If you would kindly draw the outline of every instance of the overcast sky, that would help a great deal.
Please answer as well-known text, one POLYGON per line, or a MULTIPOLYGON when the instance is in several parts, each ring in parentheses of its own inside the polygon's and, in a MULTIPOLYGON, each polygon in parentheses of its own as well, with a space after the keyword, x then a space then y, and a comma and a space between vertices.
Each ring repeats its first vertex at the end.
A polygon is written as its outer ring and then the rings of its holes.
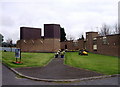
POLYGON ((4 37, 5 40, 9 38, 11 38, 15 41, 19 40, 20 36, 20 27, 24 26, 29 27, 43 28, 43 24, 51 24, 49 23, 59 24, 64 28, 67 35, 72 35, 76 38, 80 37, 79 36, 79 34, 83 33, 85 36, 85 32, 92 31, 97 31, 101 26, 101 25, 105 23, 109 25, 115 25, 113 24, 117 23, 118 17, 118 1, 120 0, 0 0, 0 32, 4 37))

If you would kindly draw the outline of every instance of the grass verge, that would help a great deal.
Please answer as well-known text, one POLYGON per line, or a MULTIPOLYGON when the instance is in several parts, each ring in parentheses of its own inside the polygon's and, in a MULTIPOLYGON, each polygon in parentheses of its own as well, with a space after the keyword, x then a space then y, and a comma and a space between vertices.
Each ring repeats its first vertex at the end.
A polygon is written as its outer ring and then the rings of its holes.
POLYGON ((40 67, 45 65, 53 58, 54 54, 52 53, 23 53, 21 54, 22 58, 21 57, 23 64, 19 65, 11 63, 14 61, 15 61, 15 56, 14 52, 2 52, 2 62, 6 64, 10 67, 14 68, 27 67, 40 67))
POLYGON ((91 53, 90 52, 88 56, 84 56, 78 55, 78 52, 67 52, 66 55, 65 61, 64 63, 71 66, 75 67, 82 68, 86 69, 91 70, 105 74, 111 75, 114 74, 120 74, 120 71, 118 69, 118 57, 109 56, 96 54, 91 53))

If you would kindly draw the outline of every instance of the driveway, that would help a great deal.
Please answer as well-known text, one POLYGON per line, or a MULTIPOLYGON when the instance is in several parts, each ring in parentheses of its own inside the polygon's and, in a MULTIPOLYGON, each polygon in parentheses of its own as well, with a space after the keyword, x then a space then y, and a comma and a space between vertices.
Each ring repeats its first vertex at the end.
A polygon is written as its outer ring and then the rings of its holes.
POLYGON ((68 66, 63 64, 64 59, 60 58, 54 58, 47 66, 41 67, 35 67, 19 68, 14 69, 21 73, 28 76, 37 78, 46 79, 77 79, 91 77, 95 76, 99 76, 103 75, 103 74, 88 70, 77 68, 68 66))
MULTIPOLYGON (((114 77, 108 78, 99 79, 84 81, 77 82, 63 83, 49 82, 40 81, 36 81, 24 78, 21 78, 17 77, 17 75, 3 65, 2 68, 2 74, 3 72, 2 77, 2 85, 5 85, 5 87, 22 87, 22 85, 29 85, 29 87, 34 87, 34 85, 38 85, 38 86, 39 87, 40 84, 41 85, 48 85, 48 86, 48 87, 52 87, 54 86, 50 86, 51 85, 56 85, 55 87, 57 87, 57 85, 63 85, 67 85, 69 87, 68 85, 72 85, 71 87, 74 87, 74 85, 78 85, 75 87, 77 87, 80 85, 93 85, 89 87, 105 87, 102 85, 110 85, 106 87, 119 87, 117 86, 118 84, 118 77, 114 77), (13 86, 14 85, 16 86, 13 86), (21 86, 18 86, 19 85, 21 86)), ((79 86, 81 87, 83 87, 83 86, 79 86)), ((46 87, 47 87, 47 86, 44 86, 46 87)), ((43 86, 40 86, 41 87, 43 86)))

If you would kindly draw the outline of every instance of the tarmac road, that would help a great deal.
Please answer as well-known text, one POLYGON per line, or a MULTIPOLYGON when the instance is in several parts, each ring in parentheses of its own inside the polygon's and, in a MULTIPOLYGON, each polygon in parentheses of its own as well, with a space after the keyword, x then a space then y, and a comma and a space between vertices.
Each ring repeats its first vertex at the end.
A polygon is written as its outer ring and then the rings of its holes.
POLYGON ((77 82, 67 83, 63 83, 49 82, 38 81, 34 81, 29 79, 21 78, 17 78, 19 77, 10 70, 3 65, 2 68, 2 74, 3 72, 2 77, 2 85, 118 85, 118 77, 114 77, 101 79, 93 80, 85 81, 77 82))
POLYGON ((37 78, 42 79, 67 79, 65 80, 72 79, 76 79, 85 78, 97 76, 103 76, 103 74, 92 71, 79 68, 71 67, 67 65, 64 64, 64 59, 62 58, 54 58, 49 64, 43 67, 32 67, 16 68, 15 70, 24 75, 37 78))

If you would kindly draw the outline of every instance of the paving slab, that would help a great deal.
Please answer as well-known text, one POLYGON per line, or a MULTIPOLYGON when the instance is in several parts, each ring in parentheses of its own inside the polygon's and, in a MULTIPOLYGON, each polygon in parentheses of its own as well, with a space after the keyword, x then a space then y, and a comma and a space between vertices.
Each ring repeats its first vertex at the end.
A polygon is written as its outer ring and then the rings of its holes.
POLYGON ((64 60, 63 58, 54 58, 49 64, 43 67, 31 67, 19 68, 15 68, 15 70, 16 70, 22 74, 26 75, 27 76, 38 78, 43 79, 77 79, 90 77, 97 76, 102 76, 103 74, 92 71, 79 68, 72 67, 67 65, 63 64, 64 60))

